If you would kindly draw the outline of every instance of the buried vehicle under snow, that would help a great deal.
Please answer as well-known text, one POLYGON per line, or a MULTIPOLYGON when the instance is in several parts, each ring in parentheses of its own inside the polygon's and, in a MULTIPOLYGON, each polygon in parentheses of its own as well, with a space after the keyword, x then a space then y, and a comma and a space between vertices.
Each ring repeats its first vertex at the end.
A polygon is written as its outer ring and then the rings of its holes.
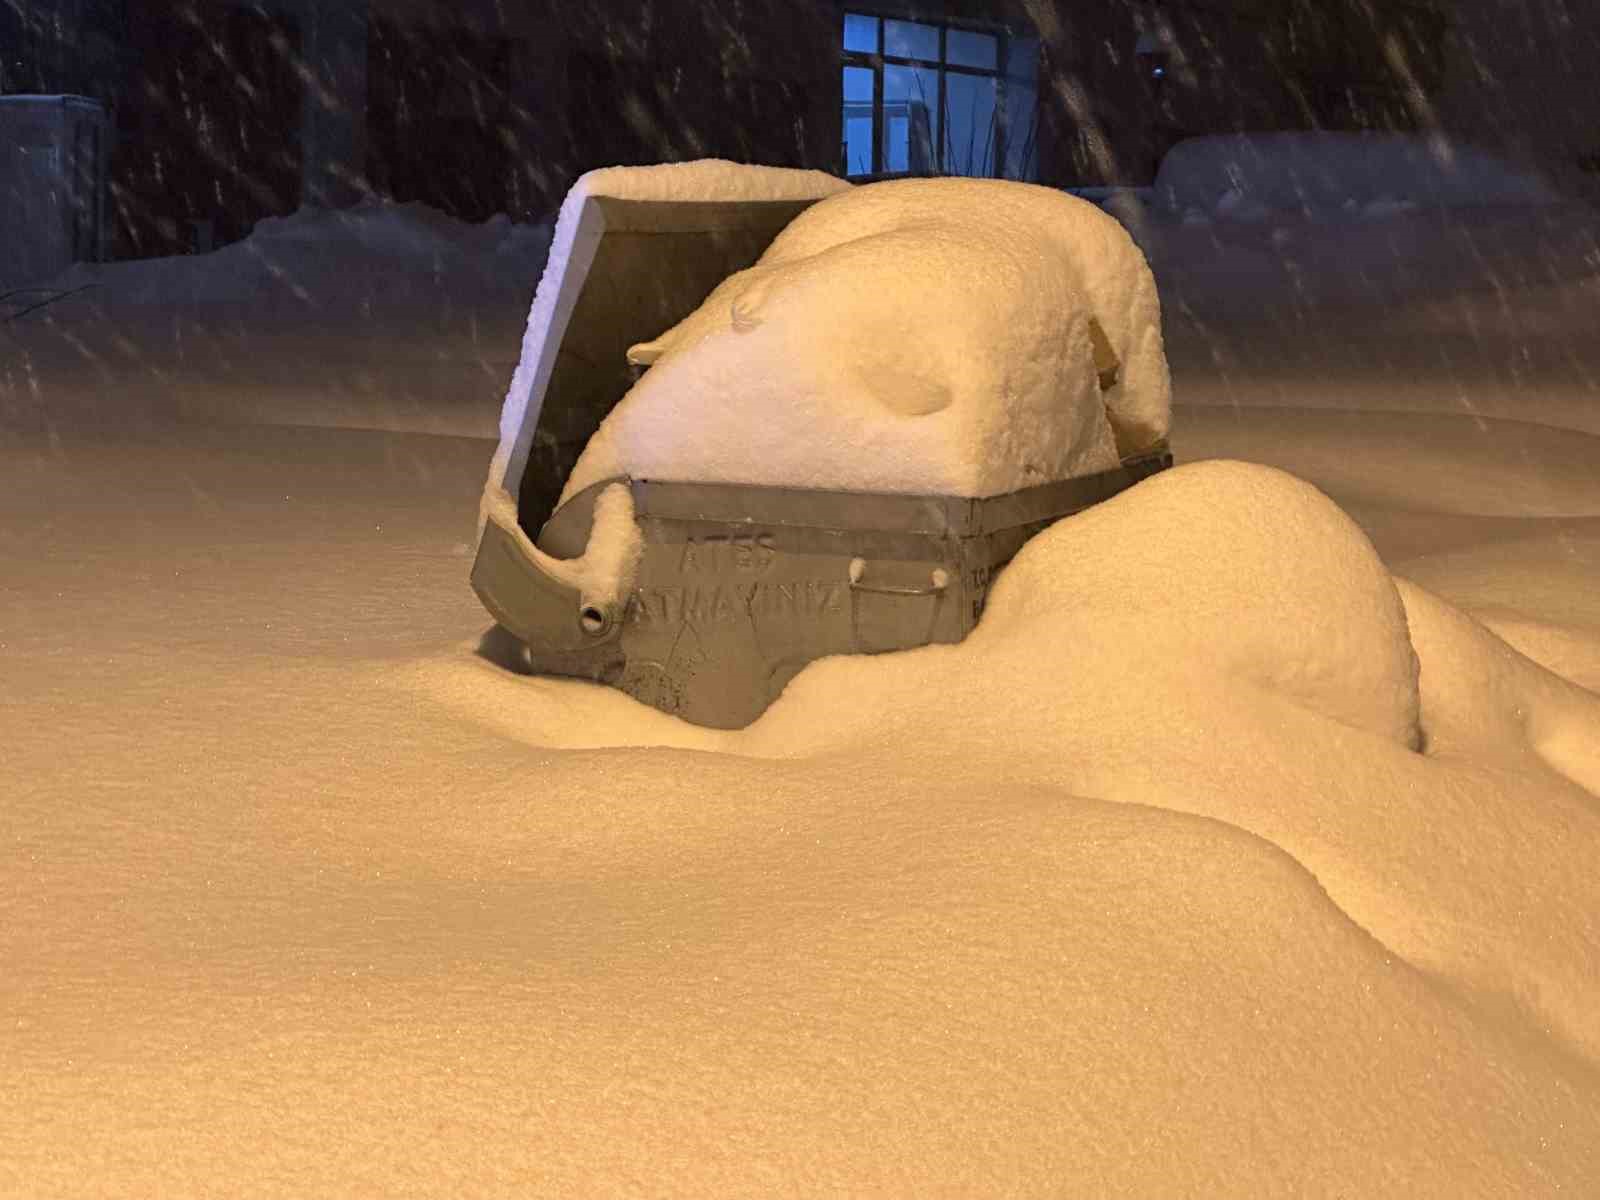
POLYGON ((1039 530, 1169 465, 1170 391, 1153 280, 1141 254, 1118 223, 1091 205, 1042 187, 997 181, 905 180, 852 187, 820 173, 703 162, 591 172, 565 200, 501 423, 501 439, 484 492, 472 586, 531 671, 600 681, 697 724, 735 729, 756 719, 804 665, 824 655, 883 652, 963 639, 979 619, 994 574, 1039 530))

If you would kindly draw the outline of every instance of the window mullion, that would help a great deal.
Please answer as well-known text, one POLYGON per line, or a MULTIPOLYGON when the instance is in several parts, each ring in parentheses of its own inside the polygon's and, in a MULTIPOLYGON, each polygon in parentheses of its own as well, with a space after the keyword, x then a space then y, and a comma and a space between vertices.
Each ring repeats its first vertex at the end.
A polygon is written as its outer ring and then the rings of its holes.
POLYGON ((1009 60, 1009 34, 1002 32, 996 35, 997 57, 996 66, 994 134, 992 175, 997 178, 1007 178, 1006 159, 1007 134, 1009 117, 1007 98, 1009 89, 1006 71, 1009 60))
POLYGON ((874 173, 882 173, 884 169, 884 142, 886 134, 886 126, 884 110, 884 72, 881 58, 874 66, 873 85, 873 156, 872 169, 874 173))
POLYGON ((886 128, 883 103, 885 87, 884 56, 885 44, 885 21, 878 19, 876 33, 876 62, 874 68, 873 91, 873 160, 872 167, 875 174, 884 172, 886 128))

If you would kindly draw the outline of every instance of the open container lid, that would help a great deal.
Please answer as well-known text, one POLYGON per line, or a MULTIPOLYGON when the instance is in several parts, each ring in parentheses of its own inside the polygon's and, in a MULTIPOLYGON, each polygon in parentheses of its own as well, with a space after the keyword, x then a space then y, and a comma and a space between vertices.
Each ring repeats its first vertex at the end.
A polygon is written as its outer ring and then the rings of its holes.
POLYGON ((628 346, 651 340, 693 312, 723 279, 754 264, 781 230, 810 205, 851 185, 820 172, 740 165, 717 160, 605 169, 582 176, 565 200, 531 312, 520 362, 501 417, 501 440, 487 485, 515 499, 520 528, 534 540, 552 512, 566 479, 599 424, 635 382, 636 370, 626 360, 628 346))

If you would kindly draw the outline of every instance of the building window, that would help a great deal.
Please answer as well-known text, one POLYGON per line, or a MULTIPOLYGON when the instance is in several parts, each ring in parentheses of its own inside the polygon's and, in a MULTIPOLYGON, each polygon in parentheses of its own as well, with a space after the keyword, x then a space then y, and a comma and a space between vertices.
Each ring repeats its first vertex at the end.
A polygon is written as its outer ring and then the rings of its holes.
POLYGON ((842 31, 842 153, 844 172, 850 176, 935 174, 1032 178, 1036 97, 1037 39, 1015 37, 1000 29, 935 24, 846 11, 842 31))

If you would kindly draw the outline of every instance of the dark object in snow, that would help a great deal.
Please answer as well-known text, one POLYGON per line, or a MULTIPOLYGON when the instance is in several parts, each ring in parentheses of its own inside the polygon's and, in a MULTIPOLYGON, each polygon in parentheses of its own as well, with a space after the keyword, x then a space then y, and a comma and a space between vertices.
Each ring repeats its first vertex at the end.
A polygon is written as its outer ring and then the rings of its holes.
MULTIPOLYGON (((985 498, 844 491, 749 484, 607 479, 555 504, 587 441, 638 377, 626 353, 691 314, 722 279, 753 264, 783 228, 814 200, 625 199, 589 194, 582 203, 570 254, 554 284, 550 321, 533 365, 528 402, 515 429, 501 429, 511 452, 491 473, 514 505, 487 506, 470 582, 488 611, 522 646, 515 665, 535 672, 596 680, 699 725, 735 729, 755 721, 806 663, 833 654, 878 653, 963 640, 980 617, 992 580, 1028 539, 1052 522, 1106 499, 1173 462, 1165 442, 1114 469, 985 498), (527 547, 564 562, 586 558, 602 492, 625 484, 643 547, 636 571, 621 595, 589 595, 527 547)), ((1091 321, 1094 363, 1102 388, 1115 385, 1119 365, 1106 335, 1091 321)))
MULTIPOLYGON (((985 499, 843 492, 760 486, 630 481, 634 512, 644 543, 634 588, 613 604, 586 606, 579 590, 550 575, 492 518, 486 523, 471 583, 492 616, 527 647, 523 662, 534 672, 584 678, 615 686, 645 703, 701 725, 736 729, 756 720, 804 665, 826 655, 883 652, 962 640, 978 621, 995 574, 1033 535, 1055 521, 1110 497, 1173 461, 1165 452, 1130 461, 1118 469, 985 499)), ((537 546, 557 559, 579 559, 587 548, 596 500, 608 481, 572 496, 545 525, 537 546)))
POLYGON ((0 290, 51 279, 75 262, 98 262, 103 255, 106 227, 107 155, 110 135, 106 110, 99 102, 82 96, 0 96, 0 290))

